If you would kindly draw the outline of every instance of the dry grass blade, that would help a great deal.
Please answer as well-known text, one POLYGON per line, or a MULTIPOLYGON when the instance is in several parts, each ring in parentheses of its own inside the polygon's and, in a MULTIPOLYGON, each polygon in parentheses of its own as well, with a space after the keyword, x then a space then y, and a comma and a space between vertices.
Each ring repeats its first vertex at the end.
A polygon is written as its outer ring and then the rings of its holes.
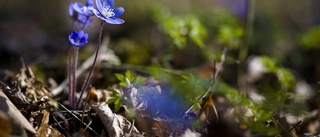
MULTIPOLYGON (((81 122, 81 119, 74 114, 73 112, 68 109, 63 105, 60 103, 58 103, 59 105, 60 106, 70 114, 77 120, 80 122, 81 122)), ((87 124, 82 122, 83 125, 87 127, 86 128, 93 132, 95 134, 99 136, 100 135, 87 124)))

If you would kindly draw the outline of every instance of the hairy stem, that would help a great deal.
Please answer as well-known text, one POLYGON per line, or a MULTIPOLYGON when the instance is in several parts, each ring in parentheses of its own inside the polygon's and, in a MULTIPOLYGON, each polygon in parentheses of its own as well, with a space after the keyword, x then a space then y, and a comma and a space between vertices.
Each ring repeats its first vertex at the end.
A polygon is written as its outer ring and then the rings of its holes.
POLYGON ((76 84, 76 75, 77 61, 79 49, 79 47, 73 46, 71 46, 69 53, 69 57, 68 61, 69 61, 68 65, 68 69, 69 87, 69 104, 71 108, 75 108, 75 103, 74 98, 75 100, 76 84))
POLYGON ((91 76, 93 72, 93 70, 95 66, 98 56, 100 48, 102 36, 103 22, 102 20, 100 26, 100 30, 99 34, 97 47, 94 59, 92 65, 86 78, 81 90, 79 99, 78 99, 76 108, 79 108, 80 104, 83 94, 86 90, 88 86, 88 84, 90 80, 91 76))
MULTIPOLYGON (((75 97, 77 81, 77 74, 76 76, 77 64, 79 51, 79 47, 72 45, 69 51, 68 67, 68 71, 69 89, 69 103, 70 107, 74 109, 76 108, 75 103, 75 97)), ((87 18, 84 24, 81 28, 81 30, 83 30, 88 20, 88 18, 87 18)), ((74 22, 73 20, 71 27, 72 26, 73 29, 74 22)))

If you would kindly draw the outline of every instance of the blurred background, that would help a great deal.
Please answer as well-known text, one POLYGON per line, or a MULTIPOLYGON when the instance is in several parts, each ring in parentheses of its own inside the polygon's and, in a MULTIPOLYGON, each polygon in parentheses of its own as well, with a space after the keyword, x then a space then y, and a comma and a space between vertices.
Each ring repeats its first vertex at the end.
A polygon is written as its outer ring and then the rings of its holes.
MULTIPOLYGON (((230 47, 230 55, 235 61, 242 42, 248 5, 248 0, 203 0, 199 1, 183 0, 178 0, 174 2, 167 0, 160 1, 150 0, 128 1, 116 0, 116 7, 121 6, 125 8, 126 12, 121 18, 127 22, 122 25, 104 25, 104 36, 111 36, 111 47, 121 59, 123 63, 142 65, 157 63, 179 69, 202 65, 210 59, 215 58, 215 54, 219 53, 224 46, 230 47), (212 53, 189 52, 195 50, 202 51, 210 48, 212 53), (173 34, 169 30, 180 29, 180 34, 173 34), (195 36, 187 32, 193 29, 197 32, 195 36), (180 26, 174 26, 169 23, 180 22, 180 26)), ((299 76, 314 84, 319 80, 319 43, 320 30, 319 25, 320 21, 319 0, 298 0, 293 2, 289 0, 255 1, 255 15, 252 36, 249 44, 248 55, 265 55, 275 59, 280 64, 294 70, 299 76)), ((0 68, 14 68, 21 65, 20 57, 28 64, 41 66, 64 67, 54 62, 66 59, 69 47, 68 36, 73 29, 67 12, 70 1, 43 1, 37 0, 31 1, 23 0, 19 1, 1 0, 0 5, 0 68)), ((91 27, 85 29, 89 34, 89 44, 80 52, 92 52, 92 48, 97 42, 98 27, 99 21, 95 18, 91 27)))
MULTIPOLYGON (((286 119, 290 125, 295 124, 300 114, 306 116, 306 112, 320 109, 319 81, 320 77, 320 26, 320 0, 314 0, 200 0, 196 1, 192 0, 141 0, 137 1, 129 0, 115 0, 115 7, 124 7, 125 12, 120 18, 124 19, 125 23, 121 25, 104 24, 103 38, 110 38, 110 42, 107 46, 118 56, 122 64, 141 66, 159 66, 163 68, 178 70, 186 70, 207 78, 214 67, 214 60, 221 61, 221 55, 224 48, 228 48, 227 56, 221 73, 222 81, 232 87, 236 87, 240 91, 244 90, 248 92, 248 98, 243 98, 241 93, 222 85, 217 90, 227 98, 231 103, 249 108, 263 114, 273 111, 277 115, 284 110, 285 114, 295 115, 293 123, 286 119), (253 107, 248 101, 258 102, 265 99, 264 104, 259 104, 253 107), (243 81, 250 86, 242 86, 243 81), (273 108, 281 110, 278 114, 273 108), (255 92, 264 96, 256 96, 255 92), (244 56, 240 55, 243 50, 244 56)), ((59 83, 66 78, 66 70, 69 46, 68 35, 73 31, 72 22, 68 14, 68 5, 73 1, 57 0, 53 1, 33 0, 0 0, 0 71, 8 70, 12 71, 19 70, 22 65, 22 61, 36 69, 37 76, 46 82, 48 78, 53 78, 59 83)), ((80 51, 79 58, 80 64, 93 54, 97 43, 100 20, 94 17, 94 23, 84 30, 89 34, 89 42, 80 51)), ((304 128, 301 133, 308 131, 320 132, 318 128, 310 129, 304 128)), ((320 127, 306 122, 304 126, 320 127)), ((265 118, 261 118, 260 124, 265 124, 265 118)), ((191 94, 180 94, 192 97, 191 94)), ((319 117, 314 120, 319 123, 319 117)))

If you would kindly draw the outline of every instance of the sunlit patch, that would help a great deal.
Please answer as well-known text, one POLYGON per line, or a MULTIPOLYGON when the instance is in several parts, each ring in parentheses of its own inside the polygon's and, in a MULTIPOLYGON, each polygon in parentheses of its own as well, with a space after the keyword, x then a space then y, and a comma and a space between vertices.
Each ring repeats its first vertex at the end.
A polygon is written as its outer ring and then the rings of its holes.
POLYGON ((180 95, 174 94, 172 93, 171 89, 162 87, 161 92, 155 89, 151 88, 143 88, 142 94, 138 95, 138 99, 143 103, 145 109, 144 111, 149 114, 153 116, 160 117, 164 116, 165 117, 175 117, 182 116, 182 115, 186 109, 186 105, 185 107, 182 98, 178 96, 180 95))

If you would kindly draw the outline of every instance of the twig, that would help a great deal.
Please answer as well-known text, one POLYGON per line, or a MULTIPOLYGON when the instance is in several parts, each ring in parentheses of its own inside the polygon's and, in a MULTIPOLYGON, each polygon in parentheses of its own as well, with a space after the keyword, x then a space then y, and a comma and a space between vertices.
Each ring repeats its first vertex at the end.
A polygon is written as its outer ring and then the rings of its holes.
POLYGON ((68 132, 64 129, 60 123, 62 122, 59 122, 56 118, 56 116, 60 117, 63 121, 64 125, 65 123, 66 128, 70 127, 68 126, 69 124, 65 117, 60 113, 58 112, 54 112, 53 114, 53 118, 54 120, 57 124, 64 132, 66 134, 68 134, 68 132))
POLYGON ((290 132, 294 130, 297 126, 298 126, 303 122, 300 120, 299 119, 298 123, 297 123, 289 130, 290 132))

